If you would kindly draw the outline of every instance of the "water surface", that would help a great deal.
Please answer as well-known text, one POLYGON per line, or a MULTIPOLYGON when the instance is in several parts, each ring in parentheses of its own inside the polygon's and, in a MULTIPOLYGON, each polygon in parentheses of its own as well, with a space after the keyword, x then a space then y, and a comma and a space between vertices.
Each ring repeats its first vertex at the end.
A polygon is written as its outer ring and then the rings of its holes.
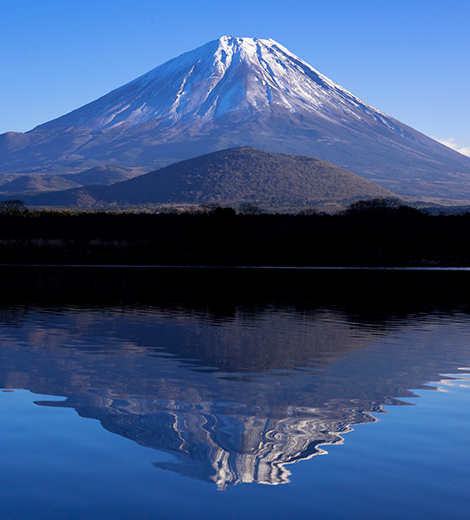
POLYGON ((332 278, 306 277, 303 285, 276 272, 263 282, 265 291, 260 292, 255 278, 229 291, 231 281, 220 277, 215 285, 205 285, 207 278, 192 286, 176 278, 146 277, 140 286, 132 274, 91 275, 87 291, 83 274, 36 271, 16 280, 16 293, 11 276, 5 281, 0 314, 0 444, 0 519, 90 518, 324 518, 467 518, 470 501, 470 381, 470 326, 464 279, 454 286, 447 278, 412 276, 387 281, 380 275, 332 284, 332 278))

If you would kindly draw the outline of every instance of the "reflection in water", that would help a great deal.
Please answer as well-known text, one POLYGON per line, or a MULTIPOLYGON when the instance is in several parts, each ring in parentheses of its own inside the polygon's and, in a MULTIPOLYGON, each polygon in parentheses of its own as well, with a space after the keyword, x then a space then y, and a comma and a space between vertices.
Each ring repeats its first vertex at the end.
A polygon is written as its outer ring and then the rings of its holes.
POLYGON ((41 401, 36 404, 72 408, 81 416, 98 420, 105 429, 140 444, 173 455, 174 461, 154 463, 156 467, 217 484, 220 490, 237 483, 281 484, 289 482, 288 465, 325 452, 322 446, 343 443, 342 435, 358 424, 375 422, 384 405, 405 404, 400 400, 413 395, 409 390, 422 388, 428 383, 469 364, 469 351, 460 339, 470 332, 465 312, 449 314, 417 310, 399 317, 390 313, 352 313, 348 308, 284 304, 268 305, 235 305, 226 314, 180 304, 87 306, 80 304, 58 307, 33 304, 3 307, 1 317, 0 388, 26 388, 34 393, 65 397, 65 401, 41 401))

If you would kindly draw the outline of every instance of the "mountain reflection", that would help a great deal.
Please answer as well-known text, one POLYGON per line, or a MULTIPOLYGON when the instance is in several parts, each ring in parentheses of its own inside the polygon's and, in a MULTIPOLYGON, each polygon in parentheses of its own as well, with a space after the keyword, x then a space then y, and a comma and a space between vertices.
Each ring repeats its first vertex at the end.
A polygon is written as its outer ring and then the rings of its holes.
POLYGON ((403 404, 402 399, 413 395, 410 389, 421 389, 428 383, 469 364, 469 351, 458 338, 468 336, 467 314, 418 312, 400 317, 382 314, 374 317, 369 313, 352 315, 348 310, 329 307, 257 306, 236 306, 226 315, 215 318, 210 312, 189 306, 110 306, 106 307, 17 305, 3 308, 1 316, 0 387, 30 390, 35 393, 65 397, 65 401, 41 401, 36 404, 73 408, 80 416, 98 420, 105 429, 140 444, 173 455, 174 461, 154 463, 156 467, 216 484, 221 490, 238 483, 282 484, 289 481, 288 465, 325 452, 322 446, 343 443, 342 435, 358 424, 375 422, 384 405, 403 404))
MULTIPOLYGON (((82 415, 96 419, 109 431, 138 442, 142 446, 159 449, 175 456, 178 462, 154 463, 156 467, 174 471, 182 475, 216 483, 220 490, 231 484, 246 483, 280 484, 289 482, 290 473, 285 466, 323 452, 319 445, 342 443, 341 434, 349 431, 349 425, 374 421, 368 413, 349 410, 333 413, 329 410, 290 406, 273 410, 267 408, 246 406, 245 410, 234 411, 221 408, 217 403, 204 402, 192 403, 167 400, 117 399, 107 398, 91 407, 72 398, 62 405, 73 407, 82 415)), ((43 404, 58 405, 53 402, 43 404)))

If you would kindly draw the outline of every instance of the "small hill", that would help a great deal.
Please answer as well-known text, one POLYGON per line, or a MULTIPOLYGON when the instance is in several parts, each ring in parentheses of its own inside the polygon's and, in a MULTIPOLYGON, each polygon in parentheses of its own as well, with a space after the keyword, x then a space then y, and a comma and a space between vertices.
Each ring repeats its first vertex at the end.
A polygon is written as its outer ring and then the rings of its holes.
POLYGON ((17 194, 21 193, 66 190, 74 187, 78 187, 83 184, 75 182, 59 176, 47 177, 43 177, 35 175, 23 175, 5 183, 0 186, 0 193, 13 193, 17 194))
POLYGON ((325 200, 334 201, 373 197, 394 197, 393 193, 361 177, 325 161, 305 156, 275 154, 248 147, 240 147, 215 152, 177 163, 127 181, 107 186, 92 186, 53 193, 46 193, 24 199, 27 205, 71 205, 86 206, 116 204, 120 205, 159 204, 197 204, 206 203, 229 204, 244 202, 267 204, 307 204, 325 200))
POLYGON ((63 191, 68 189, 94 185, 109 185, 130 179, 142 174, 139 170, 112 165, 101 165, 76 174, 68 174, 49 176, 42 176, 33 174, 29 175, 4 175, 9 178, 0 179, 0 193, 20 195, 24 193, 29 194, 54 191, 63 191))
POLYGON ((108 185, 127 180, 136 176, 137 174, 131 169, 113 165, 100 165, 76 174, 68 174, 60 176, 68 181, 72 181, 82 186, 97 185, 108 185))

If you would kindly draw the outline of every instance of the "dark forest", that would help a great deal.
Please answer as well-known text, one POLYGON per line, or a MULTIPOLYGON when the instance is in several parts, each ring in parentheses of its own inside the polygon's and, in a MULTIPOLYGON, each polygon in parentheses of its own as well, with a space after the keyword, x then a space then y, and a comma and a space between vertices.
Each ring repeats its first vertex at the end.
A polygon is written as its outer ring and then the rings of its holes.
POLYGON ((184 213, 130 213, 29 210, 21 206, 0 209, 0 264, 128 265, 209 266, 398 266, 404 267, 437 266, 458 267, 470 266, 470 213, 458 215, 431 215, 418 209, 385 199, 357 202, 341 213, 332 215, 305 211, 299 214, 267 214, 250 207, 238 212, 229 207, 211 206, 184 213))

